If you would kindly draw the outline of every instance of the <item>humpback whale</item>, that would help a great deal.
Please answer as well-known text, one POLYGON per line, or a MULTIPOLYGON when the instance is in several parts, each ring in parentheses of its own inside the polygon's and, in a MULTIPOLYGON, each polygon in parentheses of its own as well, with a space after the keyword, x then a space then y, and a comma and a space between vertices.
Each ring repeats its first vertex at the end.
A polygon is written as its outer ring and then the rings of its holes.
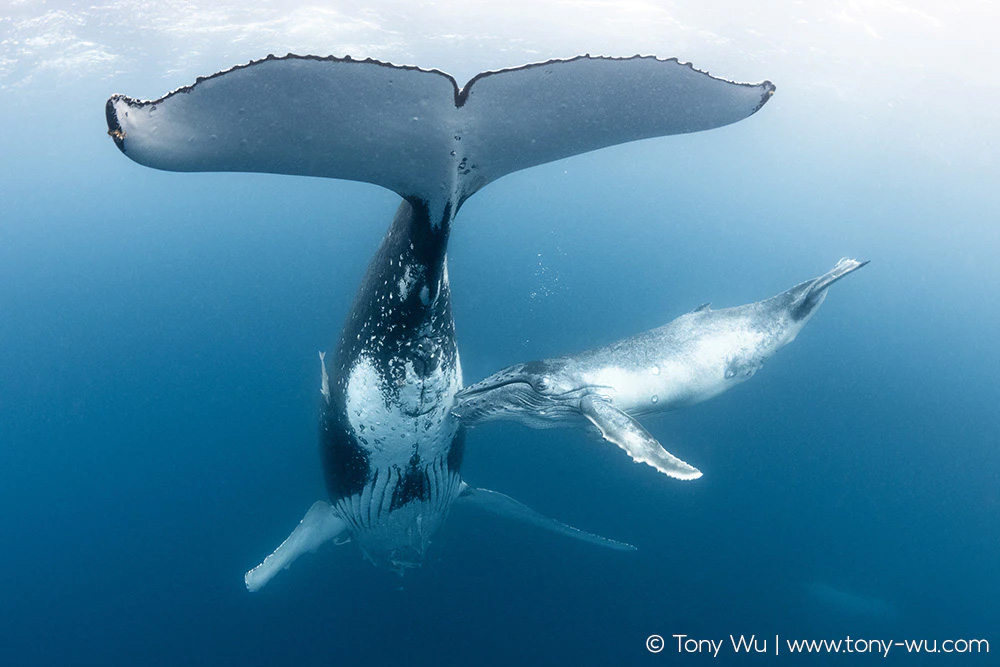
POLYGON ((620 447, 635 461, 645 463, 673 478, 689 480, 701 477, 701 471, 668 452, 635 418, 640 416, 669 411, 702 402, 750 378, 766 360, 794 339, 825 299, 829 286, 868 263, 844 258, 830 271, 768 299, 742 306, 713 311, 707 303, 663 326, 611 344, 575 355, 513 365, 459 392, 453 413, 469 426, 497 419, 515 420, 533 428, 547 428, 570 424, 591 424, 605 440, 620 447))
POLYGON ((822 581, 814 581, 803 586, 804 590, 807 595, 807 601, 843 617, 865 620, 869 622, 877 620, 892 621, 897 621, 901 615, 899 607, 895 604, 883 598, 875 597, 844 589, 822 581))
POLYGON ((402 197, 393 222, 369 265, 330 361, 321 353, 320 451, 328 497, 315 503, 289 537, 245 578, 247 588, 256 591, 299 555, 329 541, 354 541, 372 562, 400 572, 421 563, 428 544, 457 500, 597 544, 622 549, 630 546, 578 530, 542 516, 503 494, 467 485, 460 476, 465 434, 463 425, 451 412, 463 382, 451 304, 446 249, 452 222, 463 203, 482 187, 514 171, 624 142, 711 129, 742 120, 759 110, 775 91, 772 83, 735 83, 709 75, 675 59, 579 57, 481 73, 462 86, 444 72, 377 61, 292 55, 272 56, 205 77, 152 101, 113 95, 106 104, 108 132, 122 153, 139 164, 163 170, 261 172, 357 180, 386 187, 402 197))

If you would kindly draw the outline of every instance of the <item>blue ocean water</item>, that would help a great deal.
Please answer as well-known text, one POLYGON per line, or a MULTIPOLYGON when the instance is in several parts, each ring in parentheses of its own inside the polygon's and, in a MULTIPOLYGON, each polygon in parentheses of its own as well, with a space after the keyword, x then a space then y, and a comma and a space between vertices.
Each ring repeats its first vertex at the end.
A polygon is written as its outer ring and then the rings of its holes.
MULTIPOLYGON (((879 111, 878 103, 849 100, 822 109, 792 85, 749 120, 714 131, 620 146, 509 175, 468 201, 455 224, 449 259, 460 350, 467 383, 517 361, 571 353, 658 326, 708 300, 719 308, 759 300, 826 271, 843 255, 872 260, 868 267, 838 284, 803 333, 748 382, 705 404, 645 422, 668 449, 706 472, 695 483, 670 480, 578 432, 489 423, 470 432, 462 473, 471 483, 502 491, 561 521, 638 546, 634 554, 609 551, 457 507, 422 568, 401 578, 368 565, 354 546, 328 546, 302 558, 259 593, 247 594, 241 575, 273 549, 324 490, 316 446, 320 350, 332 350, 362 274, 397 205, 396 195, 369 185, 284 176, 168 173, 145 169, 125 159, 106 136, 103 105, 110 92, 162 74, 149 63, 125 76, 53 77, 0 89, 0 188, 0 573, 0 642, 7 665, 315 664, 705 664, 709 656, 678 654, 674 634, 703 639, 755 634, 757 639, 988 639, 1000 651, 1000 467, 996 332, 1000 323, 996 125, 950 125, 947 115, 879 111), (652 633, 666 637, 665 651, 652 656, 644 645, 652 633)), ((876 657, 737 655, 721 650, 724 664, 844 664, 876 657)), ((895 664, 993 664, 991 655, 914 656, 896 652, 895 664)), ((176 85, 209 72, 183 70, 176 85)))

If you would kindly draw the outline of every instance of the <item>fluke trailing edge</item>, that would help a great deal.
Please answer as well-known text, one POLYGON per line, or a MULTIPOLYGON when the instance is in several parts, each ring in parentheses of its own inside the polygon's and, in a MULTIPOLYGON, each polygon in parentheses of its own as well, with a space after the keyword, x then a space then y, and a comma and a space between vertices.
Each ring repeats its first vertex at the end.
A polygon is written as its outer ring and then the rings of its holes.
POLYGON ((703 473, 665 450, 634 417, 673 410, 707 400, 751 377, 778 350, 792 341, 825 299, 831 284, 868 263, 844 258, 827 273, 760 302, 718 310, 703 305, 661 327, 609 345, 575 355, 514 365, 460 391, 454 413, 468 425, 499 419, 514 420, 539 429, 571 424, 592 424, 603 438, 625 450, 635 461, 646 463, 663 473, 677 479, 697 479, 703 473))
POLYGON ((116 94, 106 104, 109 133, 125 155, 146 166, 175 171, 238 171, 307 175, 363 181, 387 187, 414 204, 426 208, 434 225, 452 216, 468 197, 499 177, 518 170, 608 146, 646 138, 707 130, 739 121, 759 110, 775 91, 772 83, 742 84, 715 78, 675 59, 661 60, 648 56, 621 59, 585 56, 478 74, 461 89, 452 77, 440 71, 398 66, 373 60, 289 55, 263 59, 207 77, 155 100, 140 101, 116 94))
POLYGON ((106 104, 109 133, 123 154, 146 166, 177 171, 237 171, 308 175, 366 181, 392 189, 404 200, 366 273, 330 364, 324 358, 320 446, 329 499, 315 504, 288 539, 246 578, 247 587, 256 590, 303 552, 329 540, 351 537, 372 561, 400 571, 421 563, 430 538, 444 521, 456 499, 608 547, 629 548, 545 518, 500 493, 469 487, 459 478, 465 431, 451 412, 462 382, 451 307, 446 251, 452 220, 465 200, 487 184, 513 171, 632 140, 706 130, 739 121, 760 109, 775 89, 769 82, 746 84, 720 80, 677 61, 638 56, 622 59, 586 56, 479 74, 463 87, 442 72, 367 60, 293 56, 271 57, 207 77, 156 100, 140 101, 116 94, 106 104))

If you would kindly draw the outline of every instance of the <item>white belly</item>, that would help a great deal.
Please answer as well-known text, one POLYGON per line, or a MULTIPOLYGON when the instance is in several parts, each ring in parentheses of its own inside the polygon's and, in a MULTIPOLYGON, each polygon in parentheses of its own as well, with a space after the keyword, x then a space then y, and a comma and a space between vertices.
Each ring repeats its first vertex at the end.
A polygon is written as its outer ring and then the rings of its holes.
POLYGON ((683 349, 648 356, 641 365, 633 363, 606 366, 582 373, 582 379, 587 384, 596 387, 595 392, 606 394, 617 407, 631 414, 645 414, 672 410, 694 404, 711 398, 749 377, 746 373, 727 378, 727 370, 735 359, 753 357, 760 348, 762 336, 751 330, 741 329, 734 331, 723 331, 699 338, 683 349))
POLYGON ((461 388, 461 370, 458 364, 450 371, 441 365, 426 378, 418 378, 409 363, 406 369, 407 380, 398 391, 398 399, 387 401, 382 378, 370 360, 361 356, 352 368, 348 379, 346 406, 348 419, 359 441, 368 451, 372 468, 387 468, 393 465, 405 466, 415 451, 424 460, 432 460, 446 455, 458 428, 457 422, 450 414, 455 395, 461 388))

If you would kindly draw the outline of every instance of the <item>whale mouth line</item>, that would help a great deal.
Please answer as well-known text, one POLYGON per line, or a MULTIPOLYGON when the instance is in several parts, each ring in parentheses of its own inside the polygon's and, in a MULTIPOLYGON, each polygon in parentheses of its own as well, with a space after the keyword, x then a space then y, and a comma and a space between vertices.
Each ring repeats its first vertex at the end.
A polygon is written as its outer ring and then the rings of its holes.
POLYGON ((462 390, 456 394, 456 399, 464 401, 487 393, 516 385, 523 385, 533 395, 554 401, 558 401, 578 399, 597 390, 610 388, 602 385, 593 385, 585 384, 559 393, 548 393, 537 390, 531 381, 522 379, 510 379, 487 384, 481 384, 473 385, 462 390))
POLYGON ((485 384, 481 384, 470 386, 459 391, 456 395, 456 399, 464 399, 482 394, 516 384, 525 385, 534 392, 534 388, 529 381, 517 379, 485 384))

